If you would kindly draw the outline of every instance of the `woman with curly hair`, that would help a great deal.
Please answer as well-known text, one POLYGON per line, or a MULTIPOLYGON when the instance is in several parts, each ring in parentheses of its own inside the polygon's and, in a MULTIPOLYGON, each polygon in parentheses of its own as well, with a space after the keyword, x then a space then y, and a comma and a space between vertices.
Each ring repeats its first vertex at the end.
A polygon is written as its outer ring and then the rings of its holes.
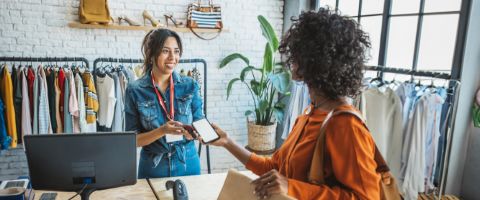
POLYGON ((323 169, 318 169, 323 176, 323 183, 313 182, 309 174, 316 145, 322 125, 328 114, 334 111, 357 111, 352 105, 347 104, 346 98, 356 96, 360 90, 367 50, 370 46, 369 39, 366 33, 360 29, 358 23, 327 9, 322 8, 317 12, 311 11, 302 13, 298 19, 293 20, 293 24, 282 41, 280 47, 280 52, 285 55, 290 66, 294 79, 304 81, 308 86, 312 103, 302 116, 298 117, 292 131, 282 146, 269 158, 258 156, 246 150, 237 144, 222 131, 218 126, 214 126, 221 139, 217 140, 213 145, 224 147, 251 170, 260 177, 252 182, 255 186, 255 194, 262 199, 277 193, 287 194, 298 199, 380 199, 380 177, 376 172, 377 165, 375 161, 375 144, 370 133, 361 120, 354 115, 346 114, 333 115, 325 129, 323 162, 323 169))

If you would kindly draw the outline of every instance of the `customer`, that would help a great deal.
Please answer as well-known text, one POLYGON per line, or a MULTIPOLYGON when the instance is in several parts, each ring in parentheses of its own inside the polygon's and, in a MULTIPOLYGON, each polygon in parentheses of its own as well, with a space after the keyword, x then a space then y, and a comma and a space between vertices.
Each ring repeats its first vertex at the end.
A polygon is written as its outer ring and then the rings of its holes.
POLYGON ((174 70, 178 63, 183 51, 182 42, 177 33, 166 29, 158 29, 150 31, 145 37, 142 46, 144 58, 144 76, 128 85, 125 94, 125 109, 126 131, 137 131, 137 146, 142 147, 139 164, 138 178, 200 175, 200 161, 192 138, 182 126, 184 124, 190 124, 194 121, 203 118, 202 101, 199 95, 199 85, 192 79, 178 74, 174 70), (167 143, 166 134, 183 135, 181 141, 167 143))
POLYGON ((346 98, 358 95, 362 80, 366 49, 370 46, 368 37, 354 20, 337 14, 321 7, 318 12, 311 11, 302 13, 297 20, 293 20, 293 25, 283 39, 280 46, 280 52, 284 54, 291 65, 291 69, 294 79, 304 81, 309 88, 312 104, 303 115, 298 117, 292 131, 282 146, 269 158, 261 157, 249 152, 229 138, 218 126, 214 126, 221 138, 212 144, 224 147, 251 170, 260 177, 252 182, 255 186, 256 194, 261 198, 270 196, 276 193, 282 193, 300 199, 380 199, 380 193, 379 184, 380 178, 376 171, 376 163, 374 159, 375 144, 368 130, 363 124, 361 120, 350 114, 335 115, 330 121, 326 129, 324 169, 318 169, 323 171, 326 184, 317 185, 309 182, 309 172, 313 154, 322 123, 329 112, 333 110, 357 110, 346 102, 346 98))

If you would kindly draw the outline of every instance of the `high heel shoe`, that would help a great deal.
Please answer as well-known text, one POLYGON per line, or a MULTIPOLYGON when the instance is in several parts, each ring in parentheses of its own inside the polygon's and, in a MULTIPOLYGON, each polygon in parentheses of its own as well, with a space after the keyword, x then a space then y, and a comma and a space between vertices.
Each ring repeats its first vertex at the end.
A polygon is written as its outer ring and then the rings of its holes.
POLYGON ((162 27, 166 26, 162 24, 151 15, 149 14, 151 13, 147 13, 149 12, 145 10, 143 11, 144 25, 146 25, 146 21, 147 19, 151 22, 152 26, 157 27, 162 27))
POLYGON ((177 28, 183 25, 183 22, 179 21, 177 21, 174 19, 172 14, 164 14, 167 28, 168 26, 169 19, 172 23, 173 23, 176 28, 177 28))
POLYGON ((127 15, 122 15, 118 17, 118 22, 120 26, 122 22, 122 20, 127 22, 130 26, 140 26, 141 24, 135 21, 134 21, 126 16, 127 15))

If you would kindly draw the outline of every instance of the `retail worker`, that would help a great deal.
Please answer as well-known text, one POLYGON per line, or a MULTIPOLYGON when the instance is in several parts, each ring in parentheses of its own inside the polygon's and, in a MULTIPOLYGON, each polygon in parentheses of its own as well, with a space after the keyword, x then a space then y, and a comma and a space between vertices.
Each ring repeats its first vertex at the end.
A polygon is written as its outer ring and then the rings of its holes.
POLYGON ((183 51, 182 43, 178 34, 168 29, 154 29, 147 33, 142 44, 142 50, 144 58, 144 75, 139 79, 128 84, 125 94, 125 108, 126 130, 137 132, 137 146, 142 147, 140 155, 138 170, 138 178, 163 177, 194 175, 200 174, 200 160, 192 137, 181 125, 189 125, 194 121, 204 118, 202 100, 199 94, 199 84, 189 77, 179 75, 175 70, 183 51))

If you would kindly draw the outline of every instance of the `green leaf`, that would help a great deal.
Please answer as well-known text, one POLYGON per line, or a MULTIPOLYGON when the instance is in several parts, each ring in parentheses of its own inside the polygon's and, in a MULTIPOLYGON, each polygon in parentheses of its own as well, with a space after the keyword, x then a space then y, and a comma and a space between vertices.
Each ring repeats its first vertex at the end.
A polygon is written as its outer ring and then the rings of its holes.
POLYGON ((270 73, 272 71, 273 67, 274 60, 273 55, 273 53, 271 47, 267 44, 266 43, 264 55, 263 70, 264 68, 266 73, 270 73))
POLYGON ((240 59, 244 61, 247 65, 249 65, 249 61, 248 58, 247 58, 241 54, 237 53, 232 53, 234 54, 231 54, 224 58, 221 62, 219 67, 220 69, 224 67, 232 61, 236 59, 240 59))
POLYGON ((283 94, 289 92, 291 79, 291 74, 288 72, 282 72, 280 73, 273 73, 269 74, 269 77, 268 77, 272 83, 272 84, 277 91, 283 94))
POLYGON ((255 80, 251 80, 250 82, 251 88, 253 92, 256 96, 259 96, 261 92, 260 84, 259 82, 255 80))
POLYGON ((262 33, 263 35, 267 40, 271 47, 274 53, 275 52, 277 51, 279 46, 279 42, 274 30, 270 24, 266 19, 266 18, 261 15, 260 15, 257 17, 261 25, 262 33))
POLYGON ((275 107, 274 106, 274 111, 273 109, 275 116, 275 117, 277 121, 278 122, 279 122, 283 121, 284 115, 283 109, 282 109, 275 107))
POLYGON ((245 116, 248 116, 252 114, 254 112, 250 110, 248 110, 245 112, 245 116))
POLYGON ((264 99, 260 100, 258 107, 259 108, 259 112, 261 113, 265 113, 266 109, 267 111, 268 105, 268 101, 264 99))
POLYGON ((233 84, 234 83, 239 80, 240 80, 239 78, 235 78, 229 81, 231 82, 228 83, 227 92, 227 101, 229 97, 229 95, 230 95, 233 84))
POLYGON ((243 82, 245 79, 246 73, 248 73, 250 71, 255 70, 260 71, 260 70, 252 66, 249 66, 245 67, 242 71, 240 75, 240 80, 243 82))

